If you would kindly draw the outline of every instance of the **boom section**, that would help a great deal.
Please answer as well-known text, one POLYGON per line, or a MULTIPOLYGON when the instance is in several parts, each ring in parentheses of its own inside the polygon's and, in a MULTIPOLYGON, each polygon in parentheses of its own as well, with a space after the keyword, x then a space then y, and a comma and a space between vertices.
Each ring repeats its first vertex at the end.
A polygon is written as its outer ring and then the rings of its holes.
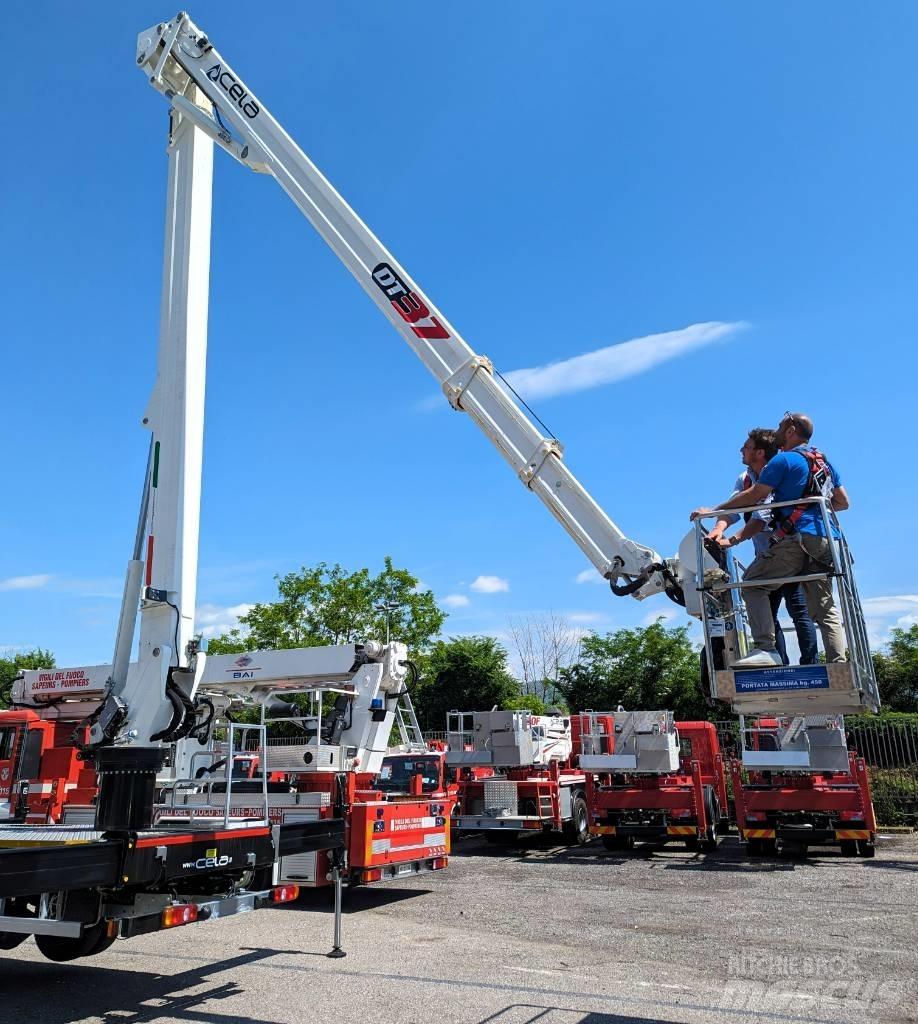
POLYGON ((188 16, 181 12, 173 21, 152 27, 138 36, 137 64, 149 77, 150 83, 170 100, 175 111, 191 118, 233 157, 255 171, 272 175, 440 384, 451 406, 468 414, 508 462, 523 484, 540 498, 602 576, 613 582, 625 578, 637 584, 627 591, 642 599, 665 589, 666 579, 658 553, 627 538, 564 465, 562 444, 539 431, 494 374, 490 359, 475 353, 440 310, 356 214, 188 16), (216 107, 214 119, 187 98, 195 84, 216 107))

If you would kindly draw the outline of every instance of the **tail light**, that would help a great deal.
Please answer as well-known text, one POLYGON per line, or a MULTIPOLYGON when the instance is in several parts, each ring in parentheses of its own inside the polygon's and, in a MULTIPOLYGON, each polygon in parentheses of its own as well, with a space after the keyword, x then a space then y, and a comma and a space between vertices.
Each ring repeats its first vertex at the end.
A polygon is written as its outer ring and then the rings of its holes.
POLYGON ((448 863, 448 857, 438 857, 432 859, 429 864, 431 870, 441 869, 446 867, 448 863))
POLYGON ((746 815, 746 822, 762 822, 767 820, 765 813, 755 812, 748 812, 746 815))
POLYGON ((542 829, 542 821, 524 821, 521 826, 525 829, 542 829))
POLYGON ((862 810, 852 810, 848 811, 841 811, 839 814, 839 820, 849 822, 853 821, 862 822, 864 819, 864 815, 862 810))
POLYGON ((300 891, 299 886, 290 884, 276 887, 272 890, 272 903, 284 903, 293 901, 298 898, 300 891))
POLYGON ((180 904, 166 908, 163 912, 161 918, 162 928, 170 928, 192 923, 198 920, 198 908, 196 904, 180 904))
POLYGON ((362 873, 363 880, 366 882, 372 882, 380 880, 382 877, 382 869, 364 869, 362 873))

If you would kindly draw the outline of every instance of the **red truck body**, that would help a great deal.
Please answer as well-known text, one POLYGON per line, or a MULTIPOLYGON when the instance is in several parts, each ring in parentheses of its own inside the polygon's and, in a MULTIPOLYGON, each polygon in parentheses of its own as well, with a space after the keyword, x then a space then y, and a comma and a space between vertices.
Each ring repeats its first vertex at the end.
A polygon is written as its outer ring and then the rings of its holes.
MULTIPOLYGON (((370 774, 346 773, 342 786, 336 773, 269 773, 269 818, 272 824, 337 817, 345 817, 345 881, 352 886, 446 867, 450 851, 450 820, 456 795, 443 783, 442 754, 432 754, 439 764, 437 776, 427 781, 417 774, 407 793, 388 792, 370 774)), ((72 737, 85 718, 85 709, 67 719, 53 706, 43 710, 0 710, 0 819, 38 825, 71 822, 93 824, 98 790, 94 767, 80 760, 72 737)), ((258 817, 262 812, 262 789, 258 754, 239 753, 234 759, 230 817, 258 817)), ((331 885, 330 853, 321 851, 281 858, 279 880, 305 886, 331 885)), ((157 807, 156 821, 174 823, 224 817, 223 797, 216 791, 214 804, 174 803, 157 807)))
POLYGON ((86 729, 76 721, 60 717, 44 718, 33 710, 0 710, 0 819, 31 824, 55 824, 64 820, 65 808, 88 807, 94 803, 97 791, 96 775, 93 766, 80 760, 72 738, 75 729, 86 729))
POLYGON ((736 824, 751 856, 773 854, 781 847, 790 847, 805 851, 810 845, 838 845, 843 855, 872 857, 875 851, 876 827, 868 773, 864 759, 849 751, 849 771, 820 774, 806 773, 747 771, 736 758, 729 765, 733 787, 736 824))
MULTIPOLYGON (((590 833, 601 837, 606 849, 625 850, 632 848, 636 840, 657 843, 681 841, 690 849, 714 849, 717 833, 725 829, 728 806, 724 762, 715 727, 710 722, 676 722, 682 754, 679 768, 676 772, 656 774, 644 773, 588 772, 586 794, 590 817, 590 833)), ((614 733, 610 724, 607 731, 609 747, 601 753, 614 753, 614 733)))

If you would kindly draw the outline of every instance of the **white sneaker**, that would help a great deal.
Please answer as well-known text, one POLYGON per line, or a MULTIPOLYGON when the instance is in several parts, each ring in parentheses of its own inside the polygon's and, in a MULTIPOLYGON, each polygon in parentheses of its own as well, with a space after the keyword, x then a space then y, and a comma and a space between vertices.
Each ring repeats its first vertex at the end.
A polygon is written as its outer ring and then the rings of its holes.
POLYGON ((783 664, 780 654, 775 650, 769 651, 758 649, 753 649, 747 656, 733 663, 731 668, 736 669, 759 667, 763 667, 782 666, 783 664))

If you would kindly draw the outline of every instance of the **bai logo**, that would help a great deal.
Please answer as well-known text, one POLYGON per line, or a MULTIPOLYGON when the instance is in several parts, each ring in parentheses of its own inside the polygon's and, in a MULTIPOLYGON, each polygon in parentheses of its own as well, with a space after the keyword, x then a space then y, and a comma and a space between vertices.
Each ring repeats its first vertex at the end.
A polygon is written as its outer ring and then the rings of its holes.
POLYGON ((397 313, 410 327, 417 337, 427 339, 447 339, 450 335, 436 317, 431 316, 428 308, 387 263, 380 263, 372 271, 372 278, 389 300, 397 313))
POLYGON ((222 64, 216 64, 206 72, 207 78, 218 84, 241 111, 250 119, 254 119, 258 114, 260 109, 247 92, 230 72, 222 68, 222 64))
POLYGON ((242 655, 234 661, 235 668, 227 670, 233 680, 247 679, 251 679, 255 677, 255 673, 261 669, 260 665, 251 667, 254 658, 247 655, 242 655))

